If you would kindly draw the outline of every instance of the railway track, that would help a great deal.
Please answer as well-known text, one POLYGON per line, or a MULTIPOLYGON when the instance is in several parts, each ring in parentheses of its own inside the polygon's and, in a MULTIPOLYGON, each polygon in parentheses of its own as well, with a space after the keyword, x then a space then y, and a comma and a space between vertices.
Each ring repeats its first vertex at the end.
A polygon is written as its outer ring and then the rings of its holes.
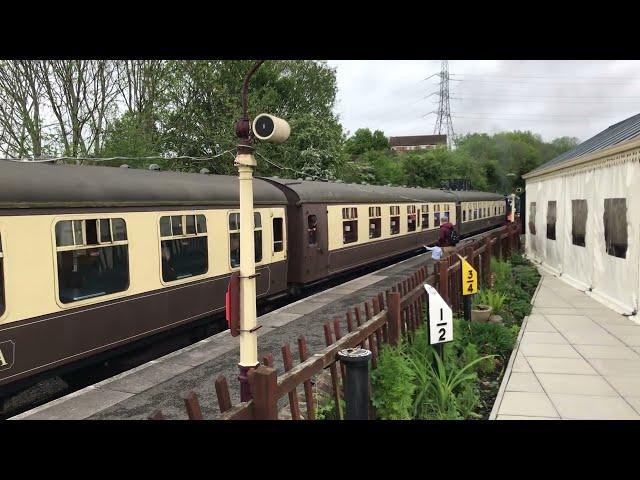
MULTIPOLYGON (((5 419, 19 414, 134 368, 197 342, 227 329, 223 315, 202 319, 195 325, 176 331, 157 335, 149 338, 139 345, 120 354, 111 354, 108 358, 74 370, 70 372, 48 377, 14 395, 4 399, 0 413, 0 419, 5 419)), ((258 306, 258 316, 262 315, 325 290, 395 264, 423 253, 417 251, 407 253, 354 270, 305 289, 302 293, 281 298, 258 306)), ((460 245, 484 237, 498 228, 461 239, 460 245)))

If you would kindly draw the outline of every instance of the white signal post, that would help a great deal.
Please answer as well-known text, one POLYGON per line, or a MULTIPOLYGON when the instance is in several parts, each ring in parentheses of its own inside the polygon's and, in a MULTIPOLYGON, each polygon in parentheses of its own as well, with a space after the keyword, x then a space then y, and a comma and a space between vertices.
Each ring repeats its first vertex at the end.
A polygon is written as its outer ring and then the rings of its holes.
MULTIPOLYGON (((259 366, 257 342, 257 332, 256 303, 256 279, 254 233, 253 176, 253 170, 258 165, 253 155, 252 134, 248 113, 248 81, 264 61, 257 61, 245 77, 242 89, 242 97, 243 117, 236 123, 235 130, 239 141, 235 163, 238 169, 239 177, 240 229, 240 252, 239 325, 240 343, 239 378, 241 385, 240 393, 242 403, 252 399, 248 378, 249 371, 259 366)), ((272 143, 282 143, 289 137, 290 127, 286 121, 269 114, 262 114, 255 117, 253 134, 256 138, 272 143)))
POLYGON ((252 145, 250 123, 248 115, 248 84, 251 77, 264 61, 256 61, 245 77, 242 88, 242 99, 243 117, 236 123, 235 130, 239 141, 235 163, 238 169, 239 177, 240 229, 240 333, 240 354, 239 371, 241 401, 249 401, 251 397, 248 375, 248 371, 258 366, 256 305, 255 268, 253 224, 253 169, 258 165, 253 155, 254 149, 252 145))
POLYGON ((236 157, 235 163, 238 168, 239 175, 240 205, 240 346, 240 359, 239 366, 248 369, 258 367, 257 336, 255 329, 257 325, 256 314, 256 286, 253 225, 253 169, 257 164, 252 154, 241 154, 236 157))

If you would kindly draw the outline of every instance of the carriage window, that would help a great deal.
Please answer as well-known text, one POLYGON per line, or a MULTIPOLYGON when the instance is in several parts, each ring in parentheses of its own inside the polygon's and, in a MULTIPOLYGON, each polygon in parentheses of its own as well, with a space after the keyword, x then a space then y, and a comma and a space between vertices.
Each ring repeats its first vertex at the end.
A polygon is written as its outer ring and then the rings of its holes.
POLYGON ((254 213, 254 254, 255 262, 257 263, 261 261, 263 256, 262 249, 262 234, 261 213, 254 213))
POLYGON ((436 227, 440 226, 440 205, 438 204, 437 203, 434 207, 434 226, 436 227))
POLYGON ((473 218, 475 221, 478 217, 478 213, 477 204, 474 203, 473 216, 473 218))
POLYGON ((408 221, 408 232, 412 232, 416 230, 417 217, 416 213, 416 209, 415 205, 408 205, 407 207, 408 221))
POLYGON ((462 220, 463 222, 466 221, 466 210, 463 210, 462 213, 463 217, 462 220))
POLYGON ((283 251, 283 219, 278 217, 273 218, 273 249, 274 253, 283 251))
POLYGON ((556 201, 548 201, 547 218, 547 238, 554 240, 556 239, 556 201))
POLYGON ((627 244, 627 207, 625 198, 611 198, 604 201, 604 229, 606 250, 609 255, 621 258, 626 258, 627 244))
POLYGON ((494 214, 492 215, 496 216, 497 214, 497 206, 494 206, 494 214))
MULTIPOLYGON (((236 268, 240 266, 240 214, 236 212, 229 214, 229 233, 230 241, 229 245, 230 259, 230 264, 231 268, 236 268)), ((260 262, 262 259, 262 234, 261 213, 254 213, 254 256, 255 262, 260 262)))
POLYGON ((400 206, 390 206, 390 234, 392 235, 399 234, 400 230, 400 206))
POLYGON ((429 206, 428 204, 424 204, 423 206, 422 204, 421 210, 422 230, 424 230, 429 228, 429 206))
POLYGON ((162 274, 163 281, 168 282, 205 274, 208 270, 208 249, 206 223, 204 215, 162 216, 160 220, 161 244, 162 274))
POLYGON ((317 219, 316 215, 308 215, 308 245, 311 246, 317 245, 317 219))
POLYGON ((529 226, 529 230, 532 235, 536 234, 535 222, 536 212, 536 202, 531 202, 530 205, 529 220, 528 224, 529 226))
POLYGON ((347 208, 342 208, 343 228, 343 244, 346 244, 355 242, 358 240, 357 223, 357 208, 353 207, 349 207, 347 208))
POLYGON ((445 204, 443 208, 444 208, 444 212, 442 214, 442 222, 444 223, 449 222, 450 216, 450 206, 449 204, 445 204))
POLYGON ((121 219, 84 219, 59 221, 55 226, 59 297, 61 302, 69 303, 124 291, 129 288, 129 269, 128 246, 125 221, 121 219), (117 235, 113 234, 115 228, 117 235))
POLYGON ((0 317, 4 314, 5 309, 4 290, 4 277, 3 266, 4 256, 2 246, 2 237, 0 233, 0 317))
POLYGON ((585 245, 586 226, 587 216, 587 200, 572 200, 572 243, 575 245, 584 247, 585 245))
POLYGON ((369 239, 375 238, 379 238, 381 235, 381 207, 369 207, 369 218, 370 216, 369 225, 369 239))

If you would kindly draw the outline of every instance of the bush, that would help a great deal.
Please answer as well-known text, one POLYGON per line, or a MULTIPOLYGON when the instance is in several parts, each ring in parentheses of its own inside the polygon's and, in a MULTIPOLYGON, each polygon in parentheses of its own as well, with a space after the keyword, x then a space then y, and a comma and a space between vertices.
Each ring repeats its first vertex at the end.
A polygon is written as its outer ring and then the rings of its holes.
POLYGON ((515 283, 519 285, 529 296, 533 295, 540 279, 540 275, 535 268, 527 265, 520 265, 513 268, 513 276, 515 283))
POLYGON ((499 292, 485 289, 479 291, 474 301, 479 304, 487 305, 491 307, 494 313, 500 312, 506 299, 507 299, 507 295, 499 292))
POLYGON ((380 353, 377 369, 372 372, 372 385, 373 395, 372 402, 380 419, 387 420, 396 420, 411 419, 411 408, 413 404, 413 396, 415 389, 414 380, 416 375, 410 366, 407 358, 404 354, 402 344, 399 348, 394 348, 388 345, 384 345, 380 353))
POLYGON ((469 323, 470 334, 469 341, 477 345, 478 349, 481 354, 497 354, 507 358, 513 349, 517 338, 517 333, 514 334, 514 330, 503 325, 490 323, 469 323))
POLYGON ((512 268, 510 264, 507 262, 500 261, 492 257, 490 267, 492 272, 495 276, 495 282, 494 289, 501 290, 505 289, 500 287, 508 286, 511 280, 511 272, 512 268))

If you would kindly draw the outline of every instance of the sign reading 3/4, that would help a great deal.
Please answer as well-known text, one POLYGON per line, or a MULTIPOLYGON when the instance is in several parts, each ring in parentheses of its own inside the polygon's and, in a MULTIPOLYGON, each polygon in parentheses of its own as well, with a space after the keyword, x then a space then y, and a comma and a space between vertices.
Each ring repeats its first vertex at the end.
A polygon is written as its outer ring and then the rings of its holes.
POLYGON ((471 295, 477 293, 478 287, 477 272, 469 262, 459 255, 458 256, 462 263, 462 291, 463 295, 471 295))
POLYGON ((428 310, 429 316, 429 339, 431 345, 449 342, 453 340, 453 328, 452 311, 449 306, 439 294, 431 285, 425 284, 424 286, 429 298, 429 306, 428 310))

